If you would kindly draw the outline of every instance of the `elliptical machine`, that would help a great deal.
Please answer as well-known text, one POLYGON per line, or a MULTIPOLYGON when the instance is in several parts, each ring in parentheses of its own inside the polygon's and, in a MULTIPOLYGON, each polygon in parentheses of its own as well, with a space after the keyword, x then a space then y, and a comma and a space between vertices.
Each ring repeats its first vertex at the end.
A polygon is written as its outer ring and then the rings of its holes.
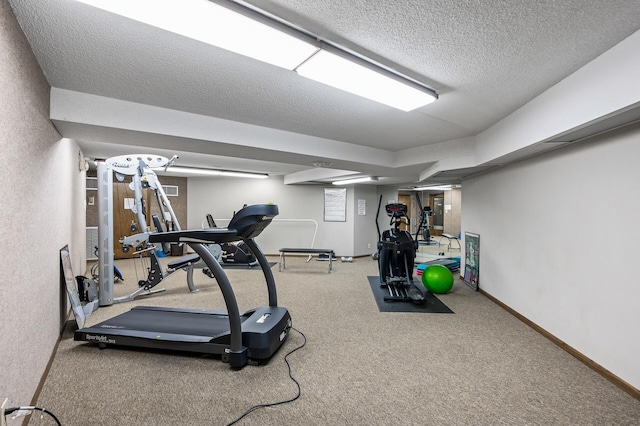
POLYGON ((420 210, 420 220, 418 228, 416 232, 415 238, 418 244, 431 245, 438 245, 439 243, 432 239, 431 235, 430 226, 430 218, 433 212, 430 206, 422 206, 420 195, 416 193, 415 196, 418 206, 420 210), (422 235, 423 240, 419 240, 419 235, 422 235))
POLYGON ((378 217, 382 200, 382 194, 379 199, 376 223, 379 239, 377 245, 378 253, 377 257, 380 281, 380 287, 388 289, 389 295, 383 299, 387 302, 404 302, 423 303, 425 299, 425 292, 413 282, 413 274, 414 264, 418 242, 413 239, 409 231, 400 229, 402 223, 409 227, 410 220, 407 214, 407 208, 405 204, 394 203, 385 205, 386 214, 390 217, 390 224, 392 228, 381 233, 378 224, 378 217))

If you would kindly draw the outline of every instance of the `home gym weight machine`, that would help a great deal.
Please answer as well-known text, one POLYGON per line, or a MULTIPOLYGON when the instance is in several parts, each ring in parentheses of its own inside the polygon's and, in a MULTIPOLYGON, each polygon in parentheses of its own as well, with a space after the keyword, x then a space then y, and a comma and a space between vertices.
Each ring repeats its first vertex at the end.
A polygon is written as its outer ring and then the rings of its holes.
POLYGON ((383 299, 387 302, 406 302, 423 303, 425 299, 425 294, 423 289, 413 283, 414 262, 418 245, 416 237, 415 241, 407 230, 399 229, 404 224, 408 230, 410 224, 406 204, 392 203, 386 205, 385 210, 390 219, 390 229, 381 233, 378 223, 378 218, 382 200, 382 194, 379 199, 378 210, 376 216, 376 225, 378 233, 377 255, 380 283, 380 287, 388 289, 389 295, 383 299))
MULTIPOLYGON (((143 194, 143 188, 150 188, 154 191, 166 228, 180 231, 180 226, 166 194, 155 173, 152 169, 170 166, 170 160, 160 155, 126 155, 109 158, 104 162, 99 162, 97 167, 98 189, 98 212, 99 216, 98 231, 98 271, 99 303, 101 307, 117 303, 130 301, 140 296, 154 294, 165 290, 153 288, 169 275, 178 270, 186 270, 188 287, 191 292, 197 291, 193 282, 193 272, 194 264, 200 261, 200 257, 196 252, 172 261, 167 266, 167 270, 163 272, 157 254, 158 247, 150 241, 151 229, 147 222, 143 194), (146 253, 150 263, 146 280, 140 280, 138 289, 129 295, 114 298, 113 284, 114 280, 113 200, 113 185, 114 173, 118 180, 124 180, 124 176, 132 176, 130 186, 134 192, 134 203, 130 206, 137 219, 136 229, 142 232, 121 238, 119 242, 123 245, 123 251, 135 250, 141 257, 146 253)), ((160 219, 154 216, 153 220, 158 232, 163 231, 160 219)), ((159 243, 165 251, 167 243, 159 243)))
POLYGON ((274 277, 267 259, 254 240, 278 213, 278 206, 270 204, 246 206, 233 216, 227 228, 214 228, 153 233, 148 236, 150 243, 186 243, 195 250, 215 277, 225 301, 227 311, 140 306, 96 325, 75 330, 74 340, 97 343, 100 348, 111 346, 128 346, 153 349, 172 350, 221 355, 222 361, 229 363, 231 368, 242 368, 248 363, 256 364, 271 357, 284 342, 292 325, 290 316, 286 308, 277 306, 277 297, 274 277), (256 308, 241 314, 232 288, 227 276, 207 245, 238 241, 246 243, 260 264, 266 282, 269 306, 256 308))

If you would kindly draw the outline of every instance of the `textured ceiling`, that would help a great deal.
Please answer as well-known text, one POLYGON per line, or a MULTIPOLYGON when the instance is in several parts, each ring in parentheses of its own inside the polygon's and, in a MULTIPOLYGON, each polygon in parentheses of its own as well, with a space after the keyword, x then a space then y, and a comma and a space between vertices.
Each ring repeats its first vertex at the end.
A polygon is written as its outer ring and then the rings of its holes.
POLYGON ((352 0, 343 2, 311 0, 252 0, 247 2, 324 38, 367 56, 433 87, 440 96, 438 101, 408 114, 299 77, 296 73, 265 64, 69 0, 9 0, 51 87, 251 125, 252 135, 260 141, 262 129, 283 131, 293 145, 271 150, 277 160, 261 161, 268 157, 269 146, 252 147, 234 140, 233 135, 218 136, 203 150, 203 142, 184 137, 158 146, 147 133, 131 131, 117 133, 117 123, 109 129, 59 117, 55 122, 63 136, 77 139, 88 156, 98 157, 161 149, 179 154, 183 162, 212 167, 220 163, 232 168, 287 174, 309 170, 314 159, 330 160, 334 167, 359 173, 383 173, 394 179, 389 182, 414 181, 428 162, 399 170, 392 164, 377 164, 366 157, 377 157, 380 150, 390 157, 410 149, 460 140, 480 133, 638 30, 640 26, 640 6, 637 1, 531 0, 489 0, 462 2, 431 0, 352 0), (341 154, 359 147, 370 148, 360 161, 341 154), (215 148, 224 144, 234 147, 221 157, 215 148), (328 147, 324 156, 318 147, 324 143, 328 147))

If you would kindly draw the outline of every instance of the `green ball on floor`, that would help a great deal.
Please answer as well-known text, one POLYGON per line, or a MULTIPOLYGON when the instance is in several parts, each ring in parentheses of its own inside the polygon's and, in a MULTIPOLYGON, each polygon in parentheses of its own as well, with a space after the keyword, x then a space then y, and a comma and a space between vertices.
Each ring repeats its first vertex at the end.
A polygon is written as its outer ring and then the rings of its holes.
POLYGON ((429 292, 437 294, 444 294, 450 291, 454 282, 453 275, 447 267, 438 264, 434 264, 427 267, 422 274, 421 279, 424 286, 429 292))

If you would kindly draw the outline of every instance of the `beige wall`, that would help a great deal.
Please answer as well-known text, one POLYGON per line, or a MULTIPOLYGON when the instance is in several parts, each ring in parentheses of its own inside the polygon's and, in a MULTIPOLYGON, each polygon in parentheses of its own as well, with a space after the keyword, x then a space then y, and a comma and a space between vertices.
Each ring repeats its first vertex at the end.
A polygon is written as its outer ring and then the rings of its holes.
POLYGON ((84 270, 84 173, 78 165, 82 156, 75 141, 62 139, 49 120, 49 86, 6 0, 0 0, 0 156, 2 160, 0 178, 3 200, 0 204, 0 247, 3 257, 0 267, 0 333, 3 342, 0 346, 0 358, 3 367, 0 373, 0 399, 9 398, 9 406, 30 405, 67 317, 67 298, 61 282, 59 250, 65 245, 71 246, 73 272, 84 270))
POLYGON ((443 233, 444 233, 456 236, 461 232, 461 196, 462 192, 461 189, 451 189, 453 190, 444 191, 444 200, 445 206, 444 219, 443 223, 444 227, 443 233), (451 210, 447 210, 447 206, 451 206, 451 210))

